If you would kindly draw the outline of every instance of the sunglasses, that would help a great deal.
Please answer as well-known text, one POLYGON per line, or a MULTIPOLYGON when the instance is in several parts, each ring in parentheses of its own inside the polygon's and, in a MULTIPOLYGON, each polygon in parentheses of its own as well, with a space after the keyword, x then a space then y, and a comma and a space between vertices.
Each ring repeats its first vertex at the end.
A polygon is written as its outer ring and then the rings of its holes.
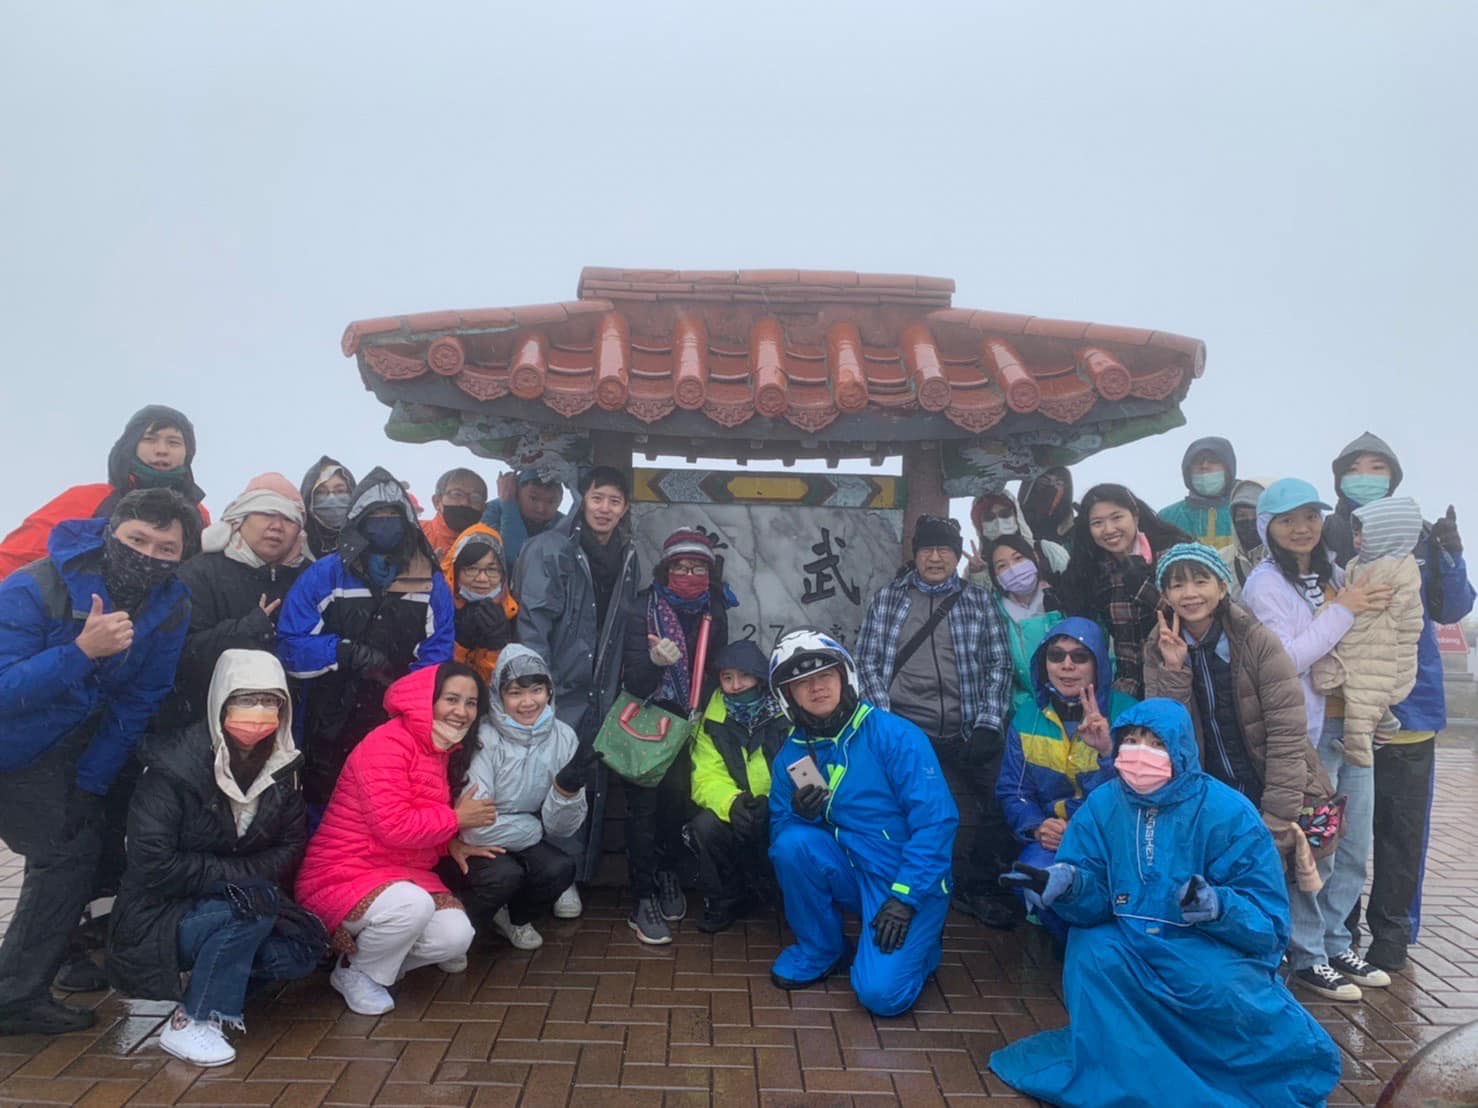
POLYGON ((1076 665, 1084 665, 1093 660, 1093 655, 1089 650, 1080 648, 1070 649, 1059 647, 1049 647, 1044 656, 1049 663, 1060 664, 1070 659, 1076 665))

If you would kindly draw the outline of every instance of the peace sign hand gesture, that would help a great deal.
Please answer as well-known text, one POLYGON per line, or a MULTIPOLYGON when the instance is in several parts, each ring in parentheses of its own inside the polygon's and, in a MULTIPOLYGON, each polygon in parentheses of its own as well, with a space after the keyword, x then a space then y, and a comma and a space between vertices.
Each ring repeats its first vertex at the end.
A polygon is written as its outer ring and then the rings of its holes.
POLYGON ((1184 668, 1188 654, 1188 648, 1181 634, 1181 624, 1179 614, 1172 613, 1171 620, 1168 624, 1163 609, 1156 609, 1156 617, 1158 626, 1157 643, 1164 661, 1165 669, 1169 671, 1178 671, 1184 668))
POLYGON ((1079 697, 1083 708, 1083 717, 1077 728, 1076 736, 1100 754, 1106 756, 1111 752, 1112 744, 1109 722, 1099 709, 1094 685, 1089 684, 1079 697))
POLYGON ((980 549, 978 541, 972 539, 970 543, 970 554, 967 561, 967 572, 972 575, 985 572, 988 568, 980 549))

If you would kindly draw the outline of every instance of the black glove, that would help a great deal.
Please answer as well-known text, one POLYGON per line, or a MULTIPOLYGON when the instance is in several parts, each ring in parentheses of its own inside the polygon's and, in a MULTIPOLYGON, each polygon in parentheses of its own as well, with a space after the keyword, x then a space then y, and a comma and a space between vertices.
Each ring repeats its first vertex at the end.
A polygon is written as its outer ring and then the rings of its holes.
POLYGON ((794 813, 803 819, 810 820, 818 819, 822 814, 830 791, 820 785, 810 784, 795 790, 792 795, 791 806, 794 813))
POLYGON ((261 881, 248 881, 243 883, 223 882, 214 891, 229 903, 236 918, 245 921, 276 917, 279 903, 277 891, 274 885, 261 881))
POLYGON ((1004 887, 1014 889, 1030 889, 1040 895, 1047 889, 1049 874, 1046 869, 1016 862, 1011 870, 998 876, 998 883, 1004 887))
POLYGON ((454 636, 457 643, 467 649, 500 650, 513 639, 513 627, 499 602, 491 600, 482 600, 468 603, 456 611, 454 619, 454 636))
POLYGON ((971 732, 970 743, 975 749, 974 755, 977 764, 987 762, 997 757, 1003 752, 1004 742, 998 729, 982 726, 977 726, 971 732))
POLYGON ((1455 508, 1450 505, 1445 516, 1437 520, 1431 527, 1430 537, 1442 550, 1455 557, 1460 556, 1464 549, 1458 529, 1455 508))
POLYGON ((337 661, 340 668, 356 676, 365 678, 388 687, 395 679, 396 675, 388 657, 377 648, 364 643, 357 643, 341 640, 337 652, 337 661))
POLYGON ((915 908, 891 897, 885 901, 872 921, 871 926, 875 943, 882 954, 891 954, 900 948, 905 940, 915 912, 915 908))
POLYGON ((750 805, 753 798, 749 793, 745 792, 739 794, 732 803, 729 812, 729 822, 734 831, 742 838, 749 838, 754 830, 758 812, 750 805))
POLYGON ((563 792, 573 794, 582 787, 591 769, 604 758, 603 754, 595 750, 593 746, 581 744, 570 759, 555 775, 555 784, 563 792))

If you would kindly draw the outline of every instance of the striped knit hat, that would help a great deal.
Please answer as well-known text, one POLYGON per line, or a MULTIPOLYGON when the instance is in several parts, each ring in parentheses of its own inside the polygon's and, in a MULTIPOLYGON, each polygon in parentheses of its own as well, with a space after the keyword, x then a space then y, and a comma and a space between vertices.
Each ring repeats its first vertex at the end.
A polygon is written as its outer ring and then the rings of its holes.
POLYGON ((713 541, 710 537, 695 529, 681 529, 670 534, 663 544, 661 562, 665 564, 679 557, 695 557, 704 560, 711 566, 716 563, 713 541))
POLYGON ((1353 514, 1361 526, 1360 563, 1367 563, 1383 557, 1399 558, 1412 553, 1420 538, 1423 522, 1420 507, 1414 499, 1409 497, 1386 497, 1355 509, 1353 514))
POLYGON ((1215 550, 1201 543, 1192 542, 1177 544, 1166 550, 1159 558, 1156 569, 1156 580, 1158 587, 1163 589, 1165 579, 1170 568, 1177 562, 1193 562, 1200 565, 1229 587, 1232 583, 1232 575, 1230 570, 1215 550))

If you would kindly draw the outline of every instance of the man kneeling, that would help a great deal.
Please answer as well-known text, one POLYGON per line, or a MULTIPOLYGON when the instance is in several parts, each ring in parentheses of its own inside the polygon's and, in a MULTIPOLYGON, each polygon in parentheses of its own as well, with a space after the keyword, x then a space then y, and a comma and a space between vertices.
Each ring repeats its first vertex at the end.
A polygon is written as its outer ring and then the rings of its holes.
POLYGON ((796 631, 781 638, 770 659, 770 684, 794 728, 775 759, 770 799, 771 857, 784 898, 786 920, 798 941, 779 955, 770 975, 780 989, 803 989, 846 967, 849 958, 840 909, 860 915, 865 927, 851 966, 851 983, 861 1004, 879 1016, 895 1016, 909 1009, 941 958, 941 935, 950 897, 950 869, 958 812, 927 736, 913 724, 861 701, 855 661, 839 643, 818 631, 796 631))

